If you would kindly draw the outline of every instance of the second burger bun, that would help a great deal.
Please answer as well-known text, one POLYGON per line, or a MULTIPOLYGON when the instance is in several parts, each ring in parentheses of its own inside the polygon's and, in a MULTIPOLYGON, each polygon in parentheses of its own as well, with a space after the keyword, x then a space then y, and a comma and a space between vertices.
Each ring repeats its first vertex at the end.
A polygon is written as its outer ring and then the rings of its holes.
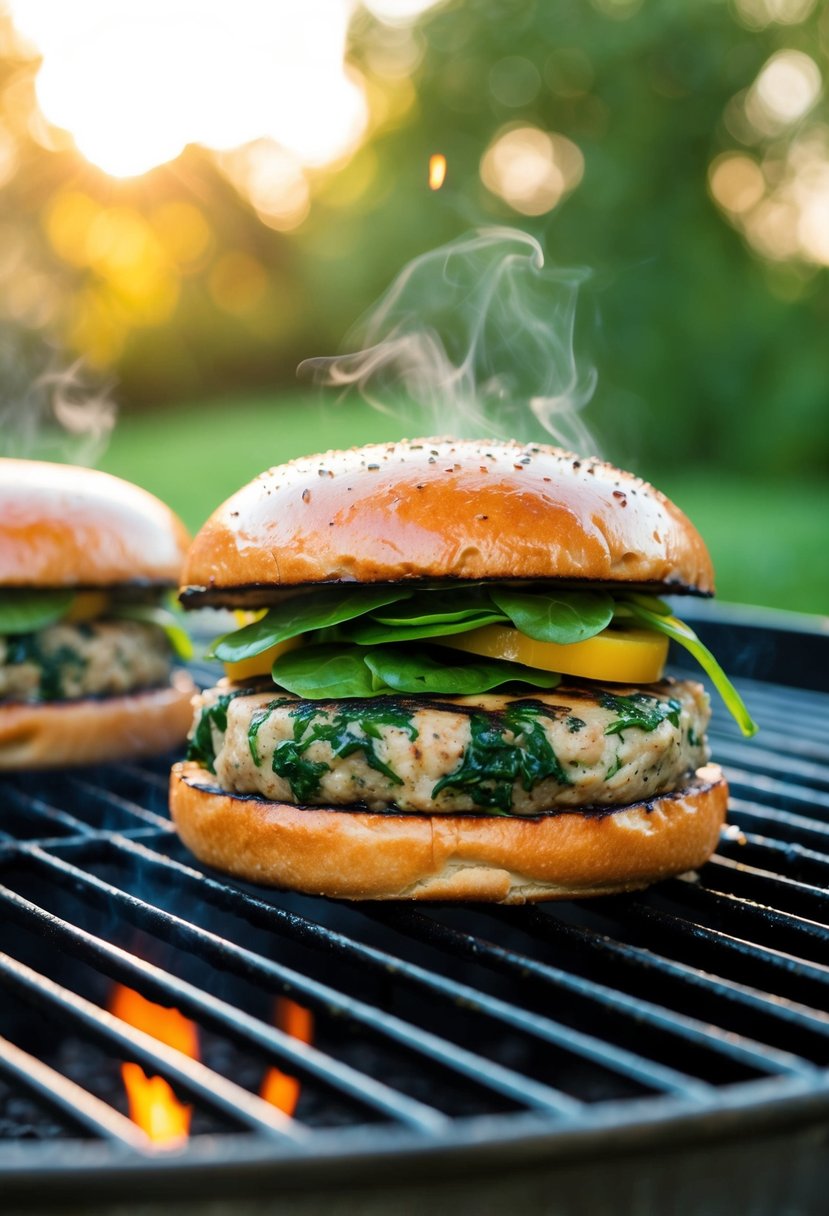
POLYGON ((624 584, 706 594, 713 592, 713 571, 705 544, 687 517, 661 493, 640 479, 603 462, 578 457, 554 447, 502 441, 424 440, 364 446, 297 460, 262 473, 215 511, 196 537, 184 568, 182 600, 186 606, 266 603, 275 589, 322 583, 449 579, 454 580, 552 579, 624 584))
POLYGON ((192 700, 197 690, 187 672, 176 671, 169 686, 108 697, 36 703, 0 704, 0 771, 49 768, 100 763, 109 761, 144 758, 166 752, 184 740, 192 720, 192 700))
POLYGON ((36 588, 99 587, 143 585, 177 586, 189 539, 186 529, 173 511, 153 495, 138 486, 95 469, 45 462, 4 458, 0 460, 0 587, 36 588))
MULTIPOLYGON (((0 593, 49 590, 117 592, 128 600, 133 589, 142 601, 177 585, 190 537, 184 525, 169 507, 146 490, 109 474, 79 466, 0 457, 0 593)), ((0 700, 0 771, 84 764, 163 753, 184 742, 191 720, 195 685, 186 671, 174 671, 165 686, 113 694, 50 700, 0 700)))
POLYGON ((718 765, 704 765, 684 789, 629 806, 528 817, 392 814, 298 806, 228 793, 208 784, 209 774, 197 764, 186 762, 174 766, 171 778, 171 811, 181 840, 205 863, 244 880, 319 895, 353 899, 478 900, 510 904, 608 894, 639 889, 665 877, 702 865, 714 850, 725 815, 728 791, 718 765))

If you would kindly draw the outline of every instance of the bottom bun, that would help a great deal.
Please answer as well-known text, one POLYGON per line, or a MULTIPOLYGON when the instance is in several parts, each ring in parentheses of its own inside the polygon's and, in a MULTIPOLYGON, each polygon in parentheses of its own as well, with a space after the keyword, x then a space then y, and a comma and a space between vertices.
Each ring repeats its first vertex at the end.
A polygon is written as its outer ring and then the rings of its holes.
POLYGON ((706 765, 682 790, 616 809, 553 813, 533 818, 492 816, 392 814, 302 807, 224 792, 211 783, 211 775, 199 765, 187 761, 174 766, 171 777, 171 812, 182 841, 201 861, 242 879, 306 893, 352 899, 477 900, 510 904, 608 894, 637 889, 703 864, 715 849, 727 807, 728 788, 717 765, 706 765))
POLYGON ((169 751, 184 740, 192 722, 192 699, 197 690, 187 672, 175 671, 170 686, 118 696, 59 701, 35 704, 17 703, 0 704, 0 771, 47 768, 96 763, 119 759, 139 758, 169 751))

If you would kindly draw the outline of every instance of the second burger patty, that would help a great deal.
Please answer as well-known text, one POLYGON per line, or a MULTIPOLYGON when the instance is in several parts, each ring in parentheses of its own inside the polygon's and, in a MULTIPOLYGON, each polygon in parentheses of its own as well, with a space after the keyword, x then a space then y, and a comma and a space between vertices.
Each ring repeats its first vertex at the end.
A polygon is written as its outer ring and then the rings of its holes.
POLYGON ((295 804, 430 813, 480 812, 531 815, 558 809, 626 804, 669 791, 709 758, 704 734, 710 717, 707 695, 696 681, 666 681, 642 689, 562 685, 552 693, 518 696, 492 695, 453 698, 385 697, 370 700, 306 701, 287 694, 257 693, 220 686, 203 694, 189 754, 215 773, 222 789, 295 804))
POLYGON ((119 619, 55 624, 36 633, 0 638, 0 700, 35 702, 123 694, 136 690, 161 686, 169 679, 172 656, 170 645, 162 629, 153 624, 119 619))

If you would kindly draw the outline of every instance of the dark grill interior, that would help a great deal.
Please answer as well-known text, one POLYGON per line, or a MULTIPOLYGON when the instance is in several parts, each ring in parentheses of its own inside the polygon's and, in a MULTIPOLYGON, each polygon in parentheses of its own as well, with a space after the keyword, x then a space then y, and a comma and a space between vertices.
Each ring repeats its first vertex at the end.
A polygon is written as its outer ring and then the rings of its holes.
POLYGON ((345 1154, 384 1142, 404 1151, 471 1137, 486 1141, 524 1129, 546 1136, 646 1119, 656 1111, 676 1117, 806 1095, 829 1113, 829 694, 760 681, 740 684, 762 731, 746 742, 717 704, 711 735, 714 756, 727 770, 732 796, 729 828, 714 859, 700 873, 629 896, 520 908, 342 904, 256 889, 202 871, 179 844, 166 817, 166 761, 7 778, 0 785, 0 1165, 18 1171, 32 1141, 68 1147, 79 1138, 124 1161, 160 1156, 129 1117, 119 1064, 128 1059, 165 1078, 194 1111, 190 1147, 165 1158, 184 1160, 209 1136, 212 1147, 254 1145, 273 1161, 345 1154), (181 1012, 199 1026, 200 1059, 190 1059, 106 1012, 116 982, 181 1012), (301 1082, 294 1118, 257 1096, 271 1066, 301 1082), (314 1042, 303 1043, 274 1023, 274 1001, 286 996, 314 1014, 314 1042))

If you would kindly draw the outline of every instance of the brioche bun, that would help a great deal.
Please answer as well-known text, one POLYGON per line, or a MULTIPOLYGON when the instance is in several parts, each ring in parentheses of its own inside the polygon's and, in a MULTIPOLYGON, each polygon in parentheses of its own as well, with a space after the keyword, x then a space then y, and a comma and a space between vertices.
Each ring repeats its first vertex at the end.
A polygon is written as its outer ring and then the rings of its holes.
POLYGON ((190 538, 183 524, 166 505, 143 489, 103 472, 76 466, 3 458, 0 462, 0 587, 50 588, 123 586, 131 584, 176 586, 190 538))
POLYGON ((623 807, 550 814, 531 818, 457 815, 382 814, 290 805, 244 795, 229 794, 210 785, 210 774, 195 763, 175 764, 171 777, 170 807, 181 840, 204 862, 244 880, 319 895, 353 899, 478 900, 510 904, 608 894, 641 888, 660 879, 701 865, 715 849, 727 805, 727 786, 717 765, 702 766, 684 789, 623 807))
POLYGON ((263 473, 217 509, 195 538, 183 571, 182 601, 186 606, 266 603, 276 589, 323 583, 369 583, 408 580, 572 580, 624 584, 706 594, 713 592, 713 569, 703 541, 689 520, 662 494, 638 478, 599 461, 580 458, 551 446, 441 439, 373 445, 296 460, 263 473))
POLYGON ((109 697, 38 703, 0 703, 0 771, 48 768, 141 758, 167 752, 185 739, 192 717, 191 701, 197 690, 187 672, 176 671, 168 687, 109 697))

